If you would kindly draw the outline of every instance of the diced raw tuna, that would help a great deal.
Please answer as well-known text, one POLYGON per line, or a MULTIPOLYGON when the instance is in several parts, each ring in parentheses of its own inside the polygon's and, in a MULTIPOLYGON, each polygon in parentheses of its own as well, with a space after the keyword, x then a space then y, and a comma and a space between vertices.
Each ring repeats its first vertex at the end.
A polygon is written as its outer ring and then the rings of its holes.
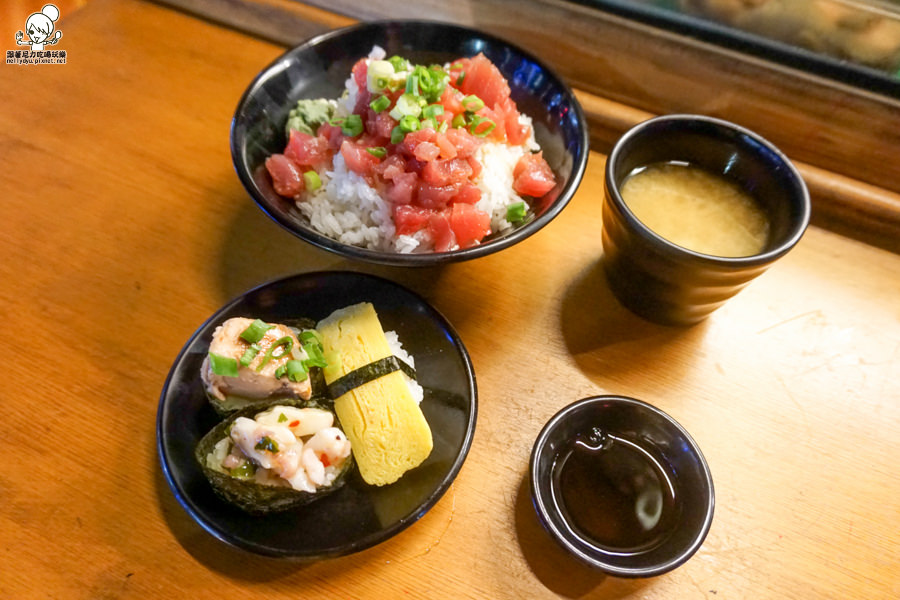
POLYGON ((460 64, 465 74, 461 83, 458 87, 465 95, 476 95, 484 101, 485 105, 492 108, 511 95, 510 87, 500 71, 482 52, 470 59, 462 59, 454 63, 454 65, 460 64))
POLYGON ((468 160, 457 158, 446 160, 434 160, 425 163, 421 175, 423 180, 428 183, 441 186, 462 183, 468 181, 472 174, 473 170, 468 160))
POLYGON ((360 175, 367 176, 372 174, 374 166, 381 160, 366 150, 366 147, 356 143, 346 138, 342 144, 340 150, 348 169, 360 175))
POLYGON ((331 159, 328 140, 323 136, 312 136, 306 133, 295 130, 292 130, 284 154, 288 158, 301 167, 314 168, 329 164, 331 159))
POLYGON ((438 210, 442 210, 452 201, 459 191, 461 184, 437 185, 428 183, 423 181, 418 184, 417 204, 422 207, 438 210))
POLYGON ((427 209, 412 205, 396 205, 393 209, 393 216, 396 228, 397 235, 411 235, 423 229, 427 224, 429 219, 434 212, 433 210, 427 209))
POLYGON ((272 178, 274 191, 282 196, 293 197, 303 192, 305 188, 304 180, 299 167, 292 161, 282 154, 274 154, 266 159, 265 166, 267 170, 272 178))
POLYGON ((387 188, 386 195, 388 200, 396 205, 404 205, 411 204, 415 198, 417 186, 418 176, 414 173, 401 172, 394 175, 390 183, 387 188))
POLYGON ((543 196, 555 186, 555 177, 551 169, 542 156, 542 151, 535 154, 529 153, 523 156, 517 163, 513 173, 514 180, 513 187, 518 194, 539 198, 543 196))
POLYGON ((432 238, 435 250, 439 252, 443 252, 451 250, 456 244, 455 235, 450 225, 448 214, 435 212, 429 216, 427 223, 427 229, 432 238))
POLYGON ((457 243, 462 248, 467 248, 480 242, 490 231, 490 215, 469 204, 461 203, 454 203, 449 216, 449 222, 457 243))

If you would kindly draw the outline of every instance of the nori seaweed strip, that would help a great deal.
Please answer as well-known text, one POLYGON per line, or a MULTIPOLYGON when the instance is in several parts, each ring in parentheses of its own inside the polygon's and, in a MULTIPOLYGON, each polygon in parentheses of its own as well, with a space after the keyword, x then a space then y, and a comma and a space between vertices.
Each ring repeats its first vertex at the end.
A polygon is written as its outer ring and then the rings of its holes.
POLYGON ((395 356, 391 355, 363 366, 350 372, 331 383, 328 387, 329 394, 334 400, 350 391, 367 383, 396 371, 401 370, 412 379, 416 380, 416 373, 414 368, 404 361, 395 356))

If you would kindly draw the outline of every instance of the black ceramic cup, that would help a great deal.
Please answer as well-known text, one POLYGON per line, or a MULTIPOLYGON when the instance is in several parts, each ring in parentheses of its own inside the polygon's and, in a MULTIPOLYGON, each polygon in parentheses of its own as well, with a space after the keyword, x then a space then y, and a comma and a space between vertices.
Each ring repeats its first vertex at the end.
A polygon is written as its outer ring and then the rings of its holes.
POLYGON ((607 160, 605 175, 605 196, 602 213, 603 266, 612 292, 624 306, 645 319, 665 325, 691 325, 704 319, 797 244, 808 225, 810 210, 809 193, 798 171, 776 147, 755 133, 727 121, 698 115, 667 115, 642 122, 625 133, 615 145, 607 160), (619 188, 634 170, 656 163, 686 163, 723 176, 739 186, 759 203, 769 222, 768 243, 761 253, 744 257, 722 257, 699 253, 672 243, 645 226, 626 205, 619 188))
MULTIPOLYGON (((563 408, 548 421, 536 439, 530 458, 530 482, 533 504, 543 526, 560 545, 579 560, 610 575, 628 578, 657 576, 677 568, 693 556, 705 540, 713 519, 715 498, 712 476, 700 448, 684 428, 665 412, 643 401, 625 396, 605 395, 585 398, 563 408), (598 539, 582 528, 578 517, 587 514, 567 504, 565 468, 572 460, 572 450, 576 444, 597 447, 591 451, 597 459, 621 444, 634 448, 653 460, 663 474, 672 502, 655 537, 643 539, 640 544, 620 544, 598 539)), ((610 494, 610 487, 603 487, 603 480, 611 482, 615 488, 639 496, 631 506, 632 513, 647 512, 640 499, 648 489, 646 473, 626 467, 634 458, 628 454, 612 454, 604 469, 582 470, 573 473, 587 475, 576 490, 590 502, 600 502, 610 494), (597 490, 596 495, 590 493, 590 488, 597 490)), ((625 529, 634 525, 621 510, 609 510, 605 504, 594 516, 597 528, 606 532, 625 529)), ((648 527, 646 520, 639 526, 648 527)))

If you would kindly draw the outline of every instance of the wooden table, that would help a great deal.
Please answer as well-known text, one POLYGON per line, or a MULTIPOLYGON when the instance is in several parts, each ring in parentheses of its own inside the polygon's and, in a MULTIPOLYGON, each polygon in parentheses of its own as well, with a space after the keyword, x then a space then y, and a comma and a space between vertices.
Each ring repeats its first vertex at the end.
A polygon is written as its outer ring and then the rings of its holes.
POLYGON ((593 153, 583 184, 565 212, 538 235, 496 256, 442 268, 410 271, 348 262, 310 247, 276 227, 249 199, 232 170, 227 135, 232 111, 249 79, 284 49, 156 4, 92 0, 58 22, 68 63, 36 67, 6 64, 0 73, 2 185, 0 209, 0 295, 6 380, 1 391, 5 425, 0 431, 0 597, 5 598, 675 598, 890 598, 900 596, 900 477, 896 464, 900 443, 900 256, 812 226, 798 247, 703 324, 687 329, 664 328, 639 320, 615 303, 599 270, 603 154, 593 153), (192 332, 223 303, 253 286, 282 276, 323 269, 354 270, 386 276, 426 296, 456 327, 472 356, 479 388, 478 427, 468 459, 448 493, 420 521, 387 542, 355 555, 313 564, 278 561, 237 552, 208 535, 181 509, 163 479, 156 450, 155 421, 159 394, 171 362, 192 332), (649 401, 677 418, 701 444, 714 476, 718 506, 708 539, 691 561, 669 574, 648 580, 619 580, 589 570, 563 553, 540 527, 530 503, 525 469, 533 440, 548 417, 573 400, 601 393, 625 394, 649 401))

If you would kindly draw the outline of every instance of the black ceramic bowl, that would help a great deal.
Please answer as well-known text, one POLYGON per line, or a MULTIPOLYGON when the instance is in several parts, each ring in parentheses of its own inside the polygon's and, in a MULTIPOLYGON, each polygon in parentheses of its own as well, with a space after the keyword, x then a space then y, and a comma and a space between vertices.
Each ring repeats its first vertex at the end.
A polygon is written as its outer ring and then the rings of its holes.
POLYGON ((174 362, 161 394, 157 418, 157 444, 163 473, 177 501, 206 532, 231 545, 256 554, 299 560, 314 560, 346 555, 376 545, 415 523, 442 497, 463 465, 474 434, 477 411, 477 394, 473 368, 466 349, 451 325, 421 297, 397 284, 371 275, 348 272, 318 272, 298 275, 262 285, 238 297, 221 308, 192 335, 174 362), (434 437, 433 451, 423 464, 408 472, 393 484, 379 487, 366 484, 355 469, 342 489, 298 509, 262 516, 252 516, 218 498, 193 455, 199 440, 221 420, 208 402, 199 372, 215 328, 228 318, 239 316, 256 317, 272 322, 303 317, 319 321, 338 308, 365 301, 374 305, 384 329, 396 331, 405 349, 415 358, 418 380, 425 392, 421 405, 434 437))
POLYGON ((533 503, 543 525, 555 540, 578 559, 611 575, 622 577, 648 577, 662 574, 683 564, 699 549, 710 527, 714 510, 714 490, 710 471, 700 449, 688 433, 666 413, 642 401, 622 396, 597 396, 580 400, 559 411, 542 429, 533 447, 530 463, 530 480, 533 503), (591 463, 577 462, 584 456, 590 457, 591 463), (659 481, 659 486, 651 487, 650 481, 659 481))
POLYGON ((284 228, 309 243, 351 259, 401 266, 426 266, 470 259, 491 254, 515 244, 540 230, 559 214, 572 197, 582 178, 588 158, 588 139, 586 123, 580 105, 569 88, 551 69, 529 53, 492 35, 456 25, 417 21, 386 21, 360 24, 333 31, 314 38, 288 51, 263 70, 253 81, 239 102, 231 127, 231 149, 234 165, 242 183, 263 211, 284 228), (374 45, 382 46, 389 56, 398 54, 417 63, 438 64, 483 52, 499 68, 510 84, 512 96, 520 111, 532 118, 536 139, 557 179, 557 186, 546 195, 535 209, 536 218, 505 234, 489 237, 478 246, 441 253, 400 254, 374 251, 345 244, 316 232, 290 199, 279 196, 273 189, 263 162, 270 154, 283 152, 286 142, 284 127, 290 109, 302 98, 338 98, 355 62, 369 53, 374 45))
POLYGON ((606 163, 602 237, 604 253, 603 263, 612 291, 625 306, 648 320, 670 325, 690 325, 705 318, 797 244, 807 227, 810 215, 810 202, 806 187, 798 171, 780 151, 760 136, 735 124, 709 117, 693 115, 669 115, 648 120, 627 131, 615 145, 606 163), (720 257, 699 253, 672 243, 645 226, 631 211, 622 198, 619 187, 636 168, 664 162, 684 162, 723 176, 737 185, 757 201, 766 214, 770 227, 767 245, 759 254, 743 257, 720 257))

